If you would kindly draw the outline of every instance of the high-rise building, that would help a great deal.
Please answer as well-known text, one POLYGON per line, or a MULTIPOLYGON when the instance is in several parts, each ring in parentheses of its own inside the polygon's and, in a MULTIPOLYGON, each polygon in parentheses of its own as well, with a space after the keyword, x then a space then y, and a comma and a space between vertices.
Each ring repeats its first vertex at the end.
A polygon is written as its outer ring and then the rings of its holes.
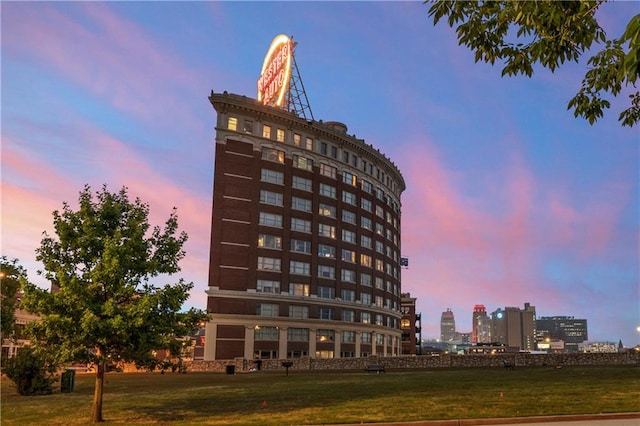
POLYGON ((440 324, 441 334, 440 338, 442 342, 452 342, 456 340, 455 321, 454 314, 449 307, 446 311, 442 312, 440 324))
POLYGON ((487 314, 485 306, 480 304, 474 306, 472 317, 472 332, 471 343, 491 343, 491 320, 487 314))
POLYGON ((493 342, 506 345, 510 347, 518 347, 520 350, 531 351, 536 349, 536 330, 535 307, 526 302, 523 310, 516 307, 507 307, 503 310, 499 309, 495 311, 491 314, 491 319, 492 325, 491 336, 493 342))
POLYGON ((546 316, 536 319, 537 337, 537 342, 549 342, 558 340, 564 342, 564 352, 579 352, 579 345, 588 340, 587 323, 587 319, 576 319, 572 316, 546 316))

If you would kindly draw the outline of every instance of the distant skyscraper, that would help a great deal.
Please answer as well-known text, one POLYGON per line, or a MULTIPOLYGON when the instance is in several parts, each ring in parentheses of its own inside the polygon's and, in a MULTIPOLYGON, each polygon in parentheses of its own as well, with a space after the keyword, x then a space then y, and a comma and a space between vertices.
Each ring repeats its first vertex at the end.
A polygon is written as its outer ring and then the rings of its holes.
POLYGON ((445 312, 442 312, 440 325, 441 329, 441 341, 445 342, 449 342, 454 341, 456 337, 455 332, 455 321, 454 314, 449 307, 445 312))
POLYGON ((491 343, 491 320, 487 314, 485 306, 481 304, 474 306, 474 309, 472 319, 473 323, 472 328, 472 332, 471 343, 491 343))
POLYGON ((493 342, 504 344, 511 347, 517 347, 521 350, 531 351, 536 349, 536 330, 535 307, 526 302, 523 310, 516 307, 507 307, 503 310, 499 309, 495 311, 491 314, 492 327, 491 334, 493 342))
POLYGON ((536 320, 537 338, 539 342, 548 339, 551 341, 556 340, 564 341, 565 352, 578 352, 580 344, 588 340, 587 323, 587 319, 576 319, 572 316, 554 316, 550 317, 542 317, 536 320))

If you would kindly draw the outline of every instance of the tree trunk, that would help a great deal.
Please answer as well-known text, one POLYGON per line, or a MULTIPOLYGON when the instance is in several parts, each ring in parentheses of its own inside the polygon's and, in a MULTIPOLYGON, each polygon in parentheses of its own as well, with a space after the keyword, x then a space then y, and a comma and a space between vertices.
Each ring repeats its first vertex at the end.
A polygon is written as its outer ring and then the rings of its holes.
POLYGON ((106 360, 102 359, 100 351, 98 350, 98 356, 99 360, 96 364, 97 367, 96 376, 93 405, 92 409, 91 422, 96 423, 103 422, 102 412, 103 392, 104 376, 106 368, 106 360))

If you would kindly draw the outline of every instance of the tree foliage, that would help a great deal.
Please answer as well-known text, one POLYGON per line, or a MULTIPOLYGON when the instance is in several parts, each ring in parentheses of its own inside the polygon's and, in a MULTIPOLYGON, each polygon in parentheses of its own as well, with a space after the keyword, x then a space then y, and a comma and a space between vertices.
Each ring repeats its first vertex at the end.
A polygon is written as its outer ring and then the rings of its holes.
POLYGON ((35 351, 29 346, 19 348, 15 356, 9 358, 3 371, 7 376, 11 380, 15 383, 19 394, 25 396, 48 394, 53 392, 52 384, 56 381, 55 375, 56 369, 53 364, 48 363, 44 355, 35 351))
POLYGON ((18 306, 18 298, 22 285, 27 282, 27 271, 19 264, 17 259, 10 260, 5 256, 0 257, 0 314, 1 334, 2 338, 13 334, 15 323, 15 311, 18 306))
POLYGON ((191 334, 205 317, 204 312, 192 308, 186 312, 180 311, 193 285, 181 279, 176 283, 157 287, 148 280, 164 274, 170 275, 180 271, 178 264, 185 254, 182 248, 187 238, 186 232, 178 232, 177 214, 175 207, 164 225, 151 228, 148 221, 149 207, 138 199, 130 201, 125 187, 117 193, 108 192, 106 186, 94 194, 88 185, 79 194, 78 210, 73 210, 65 201, 62 211, 53 211, 53 220, 56 238, 45 233, 35 257, 44 264, 44 271, 39 271, 53 284, 54 290, 49 292, 32 285, 26 286, 23 301, 25 309, 41 314, 42 319, 29 324, 28 330, 36 345, 47 348, 58 363, 69 362, 86 362, 96 364, 96 383, 92 421, 102 421, 102 391, 106 362, 134 362, 141 367, 155 366, 152 350, 167 349, 178 356, 181 345, 179 338, 191 334))
MULTIPOLYGON (((587 61, 588 68, 579 91, 568 103, 568 109, 573 109, 575 117, 584 117, 591 124, 604 115, 604 110, 611 107, 606 95, 617 96, 625 85, 635 86, 640 70, 640 15, 633 16, 625 30, 618 38, 609 38, 594 15, 604 1, 483 1, 479 2, 461 1, 432 1, 428 13, 435 25, 444 18, 449 26, 456 29, 459 43, 475 52, 475 60, 493 64, 497 61, 503 63, 502 75, 511 76, 521 74, 531 77, 536 63, 553 71, 569 60, 577 63, 582 54, 590 50, 594 44, 603 43, 605 47, 587 61)), ((634 126, 640 119, 640 91, 630 95, 630 106, 619 114, 619 120, 623 126, 634 126)))

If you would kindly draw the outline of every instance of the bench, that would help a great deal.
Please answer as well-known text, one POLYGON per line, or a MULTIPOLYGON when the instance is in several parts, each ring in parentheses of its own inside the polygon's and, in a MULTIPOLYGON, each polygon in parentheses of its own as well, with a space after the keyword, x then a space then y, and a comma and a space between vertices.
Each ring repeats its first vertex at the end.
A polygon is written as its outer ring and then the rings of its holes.
POLYGON ((370 364, 366 366, 364 370, 367 372, 385 373, 385 366, 380 364, 370 364))
POLYGON ((515 367, 515 366, 512 362, 504 360, 502 361, 505 369, 509 370, 513 370, 515 367))

